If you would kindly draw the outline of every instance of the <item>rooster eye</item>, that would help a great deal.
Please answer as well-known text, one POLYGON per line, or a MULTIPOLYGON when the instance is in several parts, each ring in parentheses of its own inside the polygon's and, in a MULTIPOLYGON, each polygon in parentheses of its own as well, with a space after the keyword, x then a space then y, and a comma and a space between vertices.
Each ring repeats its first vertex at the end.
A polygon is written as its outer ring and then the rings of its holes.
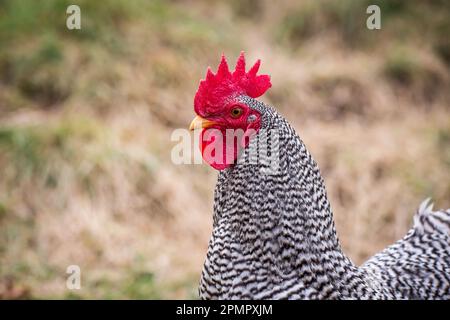
POLYGON ((231 109, 231 115, 234 119, 235 118, 239 117, 242 113, 243 112, 242 108, 238 107, 234 107, 236 108, 231 109))

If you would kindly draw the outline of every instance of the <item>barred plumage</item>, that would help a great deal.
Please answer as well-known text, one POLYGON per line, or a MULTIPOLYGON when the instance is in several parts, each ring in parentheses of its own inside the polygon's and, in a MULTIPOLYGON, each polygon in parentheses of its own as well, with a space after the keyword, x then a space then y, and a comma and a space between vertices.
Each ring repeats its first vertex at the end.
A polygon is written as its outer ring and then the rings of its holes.
POLYGON ((356 266, 342 252, 336 232, 331 209, 326 193, 324 182, 316 163, 292 127, 272 108, 244 94, 237 99, 262 114, 261 128, 240 157, 237 164, 220 172, 215 190, 213 230, 199 288, 200 297, 204 299, 428 299, 450 299, 450 211, 433 211, 426 200, 414 216, 414 226, 403 239, 374 256, 360 267, 356 266), (278 150, 279 168, 273 173, 263 172, 271 165, 260 158, 256 165, 245 160, 252 156, 251 151, 258 147, 258 141, 263 134, 268 134, 271 148, 278 150), (277 139, 270 139, 272 132, 277 132, 277 139))

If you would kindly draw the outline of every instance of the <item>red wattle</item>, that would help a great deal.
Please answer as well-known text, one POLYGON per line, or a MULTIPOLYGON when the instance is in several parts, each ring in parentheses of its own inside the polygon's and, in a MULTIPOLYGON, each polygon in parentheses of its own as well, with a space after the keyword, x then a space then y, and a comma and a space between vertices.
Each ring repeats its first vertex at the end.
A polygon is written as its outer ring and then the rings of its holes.
POLYGON ((217 170, 223 170, 229 167, 234 164, 237 158, 239 146, 231 141, 227 143, 226 140, 226 131, 215 128, 210 128, 206 129, 203 129, 200 135, 200 145, 202 156, 206 163, 207 163, 217 170))
POLYGON ((231 130, 229 132, 229 136, 227 137, 227 131, 223 129, 213 128, 203 129, 200 135, 200 141, 199 145, 204 161, 217 170, 223 170, 235 164, 241 151, 248 146, 251 137, 259 128, 259 122, 249 125, 244 132, 241 128, 239 133, 242 133, 234 137, 231 130))

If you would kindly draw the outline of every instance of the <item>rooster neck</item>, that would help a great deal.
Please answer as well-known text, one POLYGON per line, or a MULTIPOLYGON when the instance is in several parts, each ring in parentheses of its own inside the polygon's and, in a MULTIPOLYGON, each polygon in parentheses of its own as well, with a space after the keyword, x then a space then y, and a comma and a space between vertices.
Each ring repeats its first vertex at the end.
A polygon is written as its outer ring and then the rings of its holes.
POLYGON ((342 252, 336 232, 331 208, 326 193, 324 182, 316 163, 292 127, 272 109, 267 109, 264 114, 265 130, 268 135, 276 133, 278 139, 272 139, 272 144, 279 144, 277 170, 269 174, 262 169, 267 169, 267 163, 248 163, 252 148, 257 148, 262 132, 255 136, 237 164, 219 174, 215 195, 213 235, 210 244, 200 289, 215 286, 216 297, 228 298, 235 297, 241 298, 254 297, 252 293, 263 292, 258 286, 265 286, 266 291, 293 280, 297 286, 304 286, 303 293, 324 298, 338 295, 346 274, 358 274, 358 270, 342 252))

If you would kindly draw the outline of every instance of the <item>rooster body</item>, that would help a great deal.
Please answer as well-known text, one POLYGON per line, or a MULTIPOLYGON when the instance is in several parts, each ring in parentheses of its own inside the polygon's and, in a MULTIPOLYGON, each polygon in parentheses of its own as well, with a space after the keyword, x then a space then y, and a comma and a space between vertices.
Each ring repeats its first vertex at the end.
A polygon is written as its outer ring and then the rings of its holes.
POLYGON ((236 159, 236 163, 221 170, 215 190, 214 203, 213 230, 199 287, 200 297, 204 299, 450 299, 450 211, 433 211, 426 201, 422 204, 415 216, 414 226, 403 239, 376 255, 360 267, 356 266, 343 253, 338 239, 323 179, 316 163, 295 131, 284 118, 271 107, 245 94, 233 97, 233 103, 247 107, 261 116, 259 129, 236 159), (272 163, 253 150, 260 150, 263 135, 270 150, 276 150, 276 170, 270 171, 272 163), (256 161, 249 161, 256 155, 256 161))

